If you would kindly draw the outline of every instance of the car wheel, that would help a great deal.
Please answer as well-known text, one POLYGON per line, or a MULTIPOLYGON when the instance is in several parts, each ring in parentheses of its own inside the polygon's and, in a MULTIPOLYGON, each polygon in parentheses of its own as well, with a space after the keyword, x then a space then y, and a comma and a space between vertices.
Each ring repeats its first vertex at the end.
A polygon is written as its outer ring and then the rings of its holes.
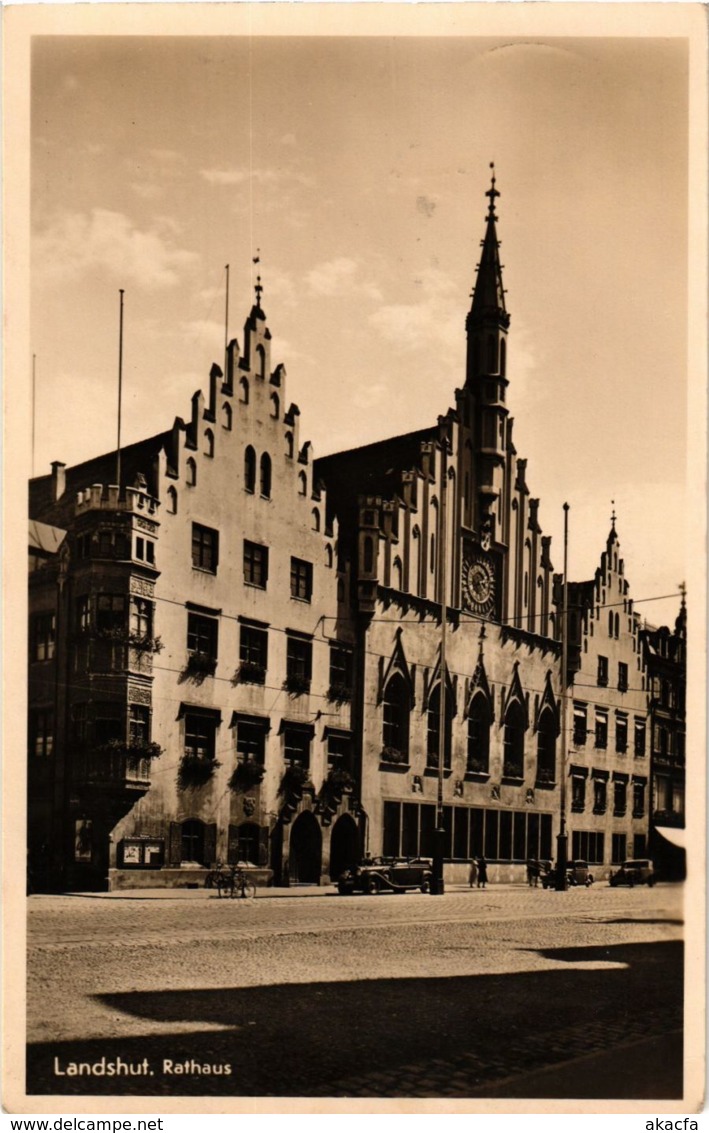
POLYGON ((370 876, 365 879, 363 886, 363 892, 367 895, 375 895, 379 893, 380 887, 379 879, 374 876, 370 876))
POLYGON ((422 882, 420 887, 420 891, 425 894, 429 893, 431 888, 431 878, 424 878, 422 882))
POLYGON ((586 881, 586 887, 590 887, 594 883, 594 879, 590 874, 586 881))

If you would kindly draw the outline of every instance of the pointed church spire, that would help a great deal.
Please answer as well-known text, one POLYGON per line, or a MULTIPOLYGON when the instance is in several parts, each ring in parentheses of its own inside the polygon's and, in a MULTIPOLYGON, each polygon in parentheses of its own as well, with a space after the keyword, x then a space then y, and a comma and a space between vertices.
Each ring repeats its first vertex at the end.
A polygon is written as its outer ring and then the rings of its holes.
POLYGON ((497 238, 496 227, 497 216, 495 210, 495 201, 500 194, 496 187, 494 163, 489 163, 492 170, 491 186, 485 195, 490 199, 486 220, 487 224, 480 261, 477 267, 477 274, 468 321, 468 326, 483 320, 500 320, 506 328, 509 324, 509 317, 506 311, 499 253, 499 242, 497 238))

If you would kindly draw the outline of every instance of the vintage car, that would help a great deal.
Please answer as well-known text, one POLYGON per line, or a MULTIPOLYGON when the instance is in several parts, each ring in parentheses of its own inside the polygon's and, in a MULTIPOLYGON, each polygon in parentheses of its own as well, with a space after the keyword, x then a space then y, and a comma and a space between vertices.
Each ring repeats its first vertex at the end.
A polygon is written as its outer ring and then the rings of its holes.
MULTIPOLYGON (((590 873, 588 862, 584 860, 579 859, 568 862, 566 872, 566 887, 584 886, 589 887, 594 883, 594 876, 590 873)), ((556 868, 551 868, 547 871, 541 873, 542 886, 546 889, 551 888, 556 888, 556 868)))
POLYGON ((430 890, 431 883, 432 863, 430 859, 419 858, 403 859, 377 857, 364 860, 358 865, 345 870, 340 876, 337 883, 338 892, 343 895, 359 892, 366 894, 375 894, 388 891, 399 892, 415 889, 425 893, 430 890))
POLYGON ((651 888, 655 883, 656 879, 653 862, 648 859, 629 859, 623 862, 619 870, 610 874, 609 881, 611 886, 627 885, 631 887, 637 884, 646 884, 651 888))

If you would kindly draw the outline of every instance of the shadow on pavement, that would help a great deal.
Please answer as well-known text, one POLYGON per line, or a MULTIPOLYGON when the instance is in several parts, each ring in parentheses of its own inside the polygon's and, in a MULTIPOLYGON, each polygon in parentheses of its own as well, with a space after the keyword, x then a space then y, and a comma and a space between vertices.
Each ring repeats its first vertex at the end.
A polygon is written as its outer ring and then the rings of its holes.
MULTIPOLYGON (((28 1049, 28 1093, 154 1095, 443 1097, 484 1096, 484 1085, 545 1069, 566 1061, 627 1046, 619 1098, 676 1098, 682 1096, 682 1045, 675 1043, 651 1077, 627 1043, 682 1028, 683 954, 681 941, 588 948, 542 950, 541 955, 568 963, 569 968, 498 975, 436 978, 433 956, 430 978, 354 980, 215 989, 163 990, 102 995, 99 1000, 112 1010, 166 1026, 180 1024, 180 1033, 147 1034, 139 1037, 32 1044, 28 1049), (150 1072, 117 1077, 56 1075, 56 1068, 67 1070, 69 1063, 100 1063, 101 1059, 148 1067, 150 1072), (229 1075, 189 1068, 187 1074, 164 1073, 164 1062, 232 1067, 229 1075), (590 958, 623 965, 602 970, 574 969, 574 962, 587 963, 590 958)), ((604 1075, 585 1075, 582 1084, 553 1078, 546 1093, 536 1096, 608 1098, 604 1075)), ((498 1096, 521 1096, 503 1086, 498 1096)))

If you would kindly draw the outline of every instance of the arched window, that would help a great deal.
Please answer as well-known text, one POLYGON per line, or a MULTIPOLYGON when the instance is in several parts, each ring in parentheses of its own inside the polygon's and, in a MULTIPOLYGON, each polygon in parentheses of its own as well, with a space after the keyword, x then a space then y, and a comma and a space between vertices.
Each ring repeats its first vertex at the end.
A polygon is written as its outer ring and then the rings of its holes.
POLYGON ((207 429, 204 434, 205 446, 205 454, 210 457, 214 457, 214 435, 212 429, 207 429))
POLYGON ((506 342, 504 338, 500 341, 500 373, 503 378, 506 374, 506 342))
POLYGON ((312 513, 313 531, 320 531, 320 514, 318 508, 313 508, 312 513))
POLYGON ((468 735, 467 772, 489 774, 489 754, 491 717, 490 706, 486 696, 479 691, 473 698, 468 712, 468 735))
POLYGON ((171 486, 167 488, 167 509, 169 514, 177 514, 178 507, 177 498, 177 491, 175 487, 171 486))
POLYGON ((245 451, 244 462, 244 485, 247 492, 252 493, 255 491, 256 471, 256 455, 253 447, 248 445, 245 451))
POLYGON ((614 628, 613 612, 609 610, 608 619, 608 633, 610 637, 612 637, 614 628))
POLYGON ((197 474, 196 463, 194 459, 190 457, 186 462, 186 480, 188 485, 195 486, 197 482, 197 474))
POLYGON ((266 367, 266 357, 264 348, 260 343, 256 348, 256 370, 258 375, 261 379, 265 379, 266 367))
POLYGON ((274 419, 278 419, 279 415, 280 406, 278 394, 274 392, 270 396, 271 408, 271 415, 274 419))
POLYGON ((224 403, 222 410, 222 424, 225 429, 230 430, 232 429, 232 423, 233 413, 231 405, 228 403, 224 403))
POLYGON ((384 691, 383 704, 383 756, 407 762, 408 758, 410 702, 409 692, 403 677, 396 672, 388 682, 384 691))
MULTIPOLYGON (((441 687, 440 682, 433 691, 429 699, 427 718, 427 766, 437 768, 439 764, 440 706, 441 687)), ((451 765, 452 730, 452 700, 450 691, 447 687, 446 691, 445 714, 444 749, 444 768, 450 769, 451 765)))
POLYGON ((619 614, 617 612, 614 616, 614 635, 616 639, 619 638, 620 626, 619 614))
POLYGON ((492 374, 497 372, 497 343, 495 335, 489 335, 487 347, 488 351, 488 372, 492 374))
POLYGON ((326 565, 329 569, 333 567, 333 551, 331 546, 327 543, 325 550, 325 557, 326 565))
POLYGON ((286 454, 289 458, 293 458, 294 448, 294 440, 293 435, 290 431, 285 434, 286 444, 286 454))
POLYGON ((299 492, 300 496, 305 496, 307 491, 307 478, 305 473, 301 471, 298 476, 299 492))
POLYGON ((268 453, 263 453, 260 462, 260 493, 263 498, 270 498, 271 494, 272 468, 271 459, 268 453))
POLYGON ((435 535, 432 534, 430 537, 430 570, 433 574, 435 571, 435 535))
POLYGON ((240 399, 243 404, 249 404, 249 383, 246 377, 242 377, 239 384, 240 388, 240 399))
POLYGON ((537 769, 536 778, 538 783, 554 783, 556 773, 556 722, 551 708, 545 707, 542 712, 539 720, 537 734, 537 769))
POLYGON ((524 747, 525 715, 524 710, 519 700, 515 699, 510 702, 505 716, 504 729, 504 754, 503 775, 512 778, 524 778, 524 747))

